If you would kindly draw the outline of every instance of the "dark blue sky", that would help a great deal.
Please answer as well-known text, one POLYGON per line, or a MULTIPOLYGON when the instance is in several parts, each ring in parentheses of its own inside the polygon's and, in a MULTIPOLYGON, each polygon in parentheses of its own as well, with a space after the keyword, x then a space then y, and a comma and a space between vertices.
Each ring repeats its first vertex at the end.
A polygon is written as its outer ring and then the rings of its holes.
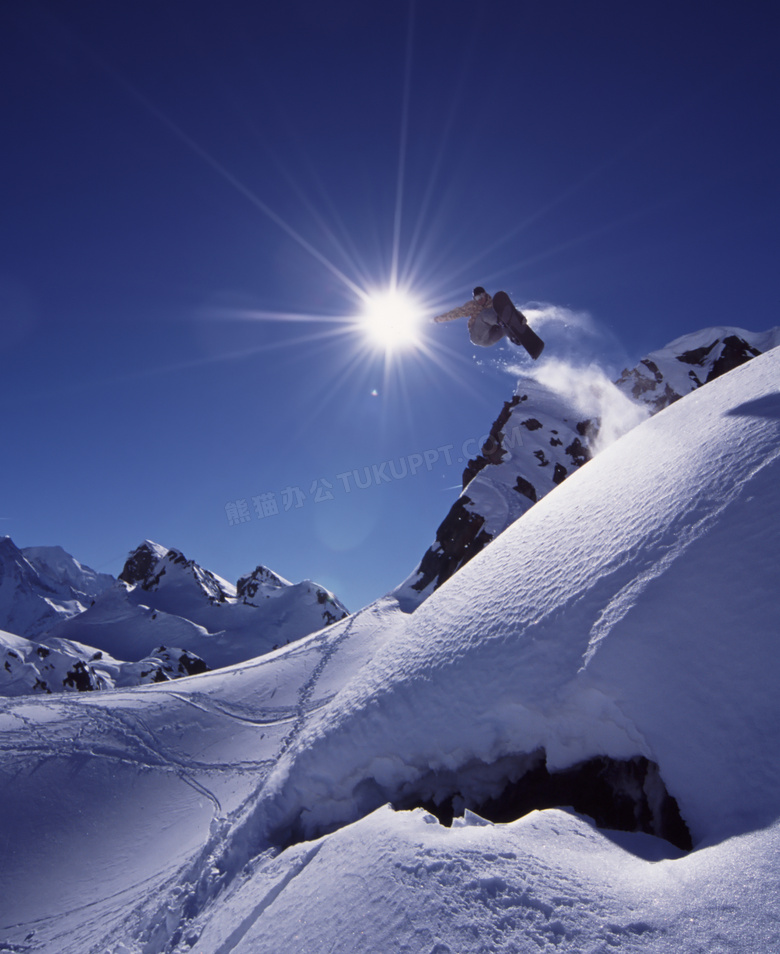
POLYGON ((118 573, 127 552, 147 536, 232 579, 262 562, 292 579, 313 578, 332 587, 352 610, 389 589, 411 572, 453 499, 463 465, 515 387, 502 365, 512 346, 475 354, 462 323, 427 327, 425 350, 396 356, 389 371, 343 319, 357 312, 356 290, 382 287, 396 274, 433 313, 464 302, 475 283, 508 290, 518 303, 545 302, 591 316, 587 335, 576 321, 549 328, 548 356, 599 362, 610 372, 681 335, 712 324, 761 330, 775 325, 779 206, 777 14, 769 3, 443 1, 266 4, 247 0, 5 1, 0 8, 0 58, 3 189, 0 271, 3 449, 0 528, 20 545, 59 544, 95 568, 118 573))

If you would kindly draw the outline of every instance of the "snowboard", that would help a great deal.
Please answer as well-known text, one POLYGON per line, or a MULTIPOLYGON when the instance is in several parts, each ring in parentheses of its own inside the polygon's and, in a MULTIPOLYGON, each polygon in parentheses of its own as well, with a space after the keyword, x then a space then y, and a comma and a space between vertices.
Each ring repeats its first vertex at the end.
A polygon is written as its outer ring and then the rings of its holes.
POLYGON ((516 309, 507 293, 500 291, 493 296, 493 307, 501 322, 507 330, 507 335, 514 344, 522 346, 534 360, 538 359, 544 348, 544 341, 530 328, 524 315, 516 309))

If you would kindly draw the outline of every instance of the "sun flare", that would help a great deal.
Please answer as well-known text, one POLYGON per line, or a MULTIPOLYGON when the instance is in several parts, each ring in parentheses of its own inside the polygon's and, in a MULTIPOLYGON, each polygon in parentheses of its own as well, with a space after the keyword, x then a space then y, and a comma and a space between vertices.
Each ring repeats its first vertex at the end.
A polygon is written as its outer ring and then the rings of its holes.
POLYGON ((361 329, 369 343, 378 350, 393 351, 414 348, 420 344, 423 315, 422 309, 412 296, 397 288, 375 292, 366 296, 358 321, 361 329))

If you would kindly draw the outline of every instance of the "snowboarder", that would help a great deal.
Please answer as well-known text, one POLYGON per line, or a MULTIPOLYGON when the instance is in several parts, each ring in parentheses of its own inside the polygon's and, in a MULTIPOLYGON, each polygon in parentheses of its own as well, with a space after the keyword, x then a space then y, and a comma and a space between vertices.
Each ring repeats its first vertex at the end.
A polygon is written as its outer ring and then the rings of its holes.
POLYGON ((468 328, 471 341, 476 345, 489 348, 506 335, 514 344, 523 346, 535 360, 539 357, 544 347, 544 343, 528 325, 526 317, 515 307, 506 292, 498 292, 492 298, 482 286, 474 287, 472 300, 457 308, 434 318, 435 322, 444 322, 468 316, 468 328))

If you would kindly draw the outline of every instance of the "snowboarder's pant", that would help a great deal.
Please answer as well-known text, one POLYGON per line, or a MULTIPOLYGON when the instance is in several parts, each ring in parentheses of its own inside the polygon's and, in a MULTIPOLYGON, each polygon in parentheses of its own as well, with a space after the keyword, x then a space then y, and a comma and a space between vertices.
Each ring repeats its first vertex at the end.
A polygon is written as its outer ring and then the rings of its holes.
POLYGON ((483 347, 490 347, 503 338, 506 332, 495 312, 493 307, 489 306, 469 320, 468 327, 470 338, 473 344, 483 347))

